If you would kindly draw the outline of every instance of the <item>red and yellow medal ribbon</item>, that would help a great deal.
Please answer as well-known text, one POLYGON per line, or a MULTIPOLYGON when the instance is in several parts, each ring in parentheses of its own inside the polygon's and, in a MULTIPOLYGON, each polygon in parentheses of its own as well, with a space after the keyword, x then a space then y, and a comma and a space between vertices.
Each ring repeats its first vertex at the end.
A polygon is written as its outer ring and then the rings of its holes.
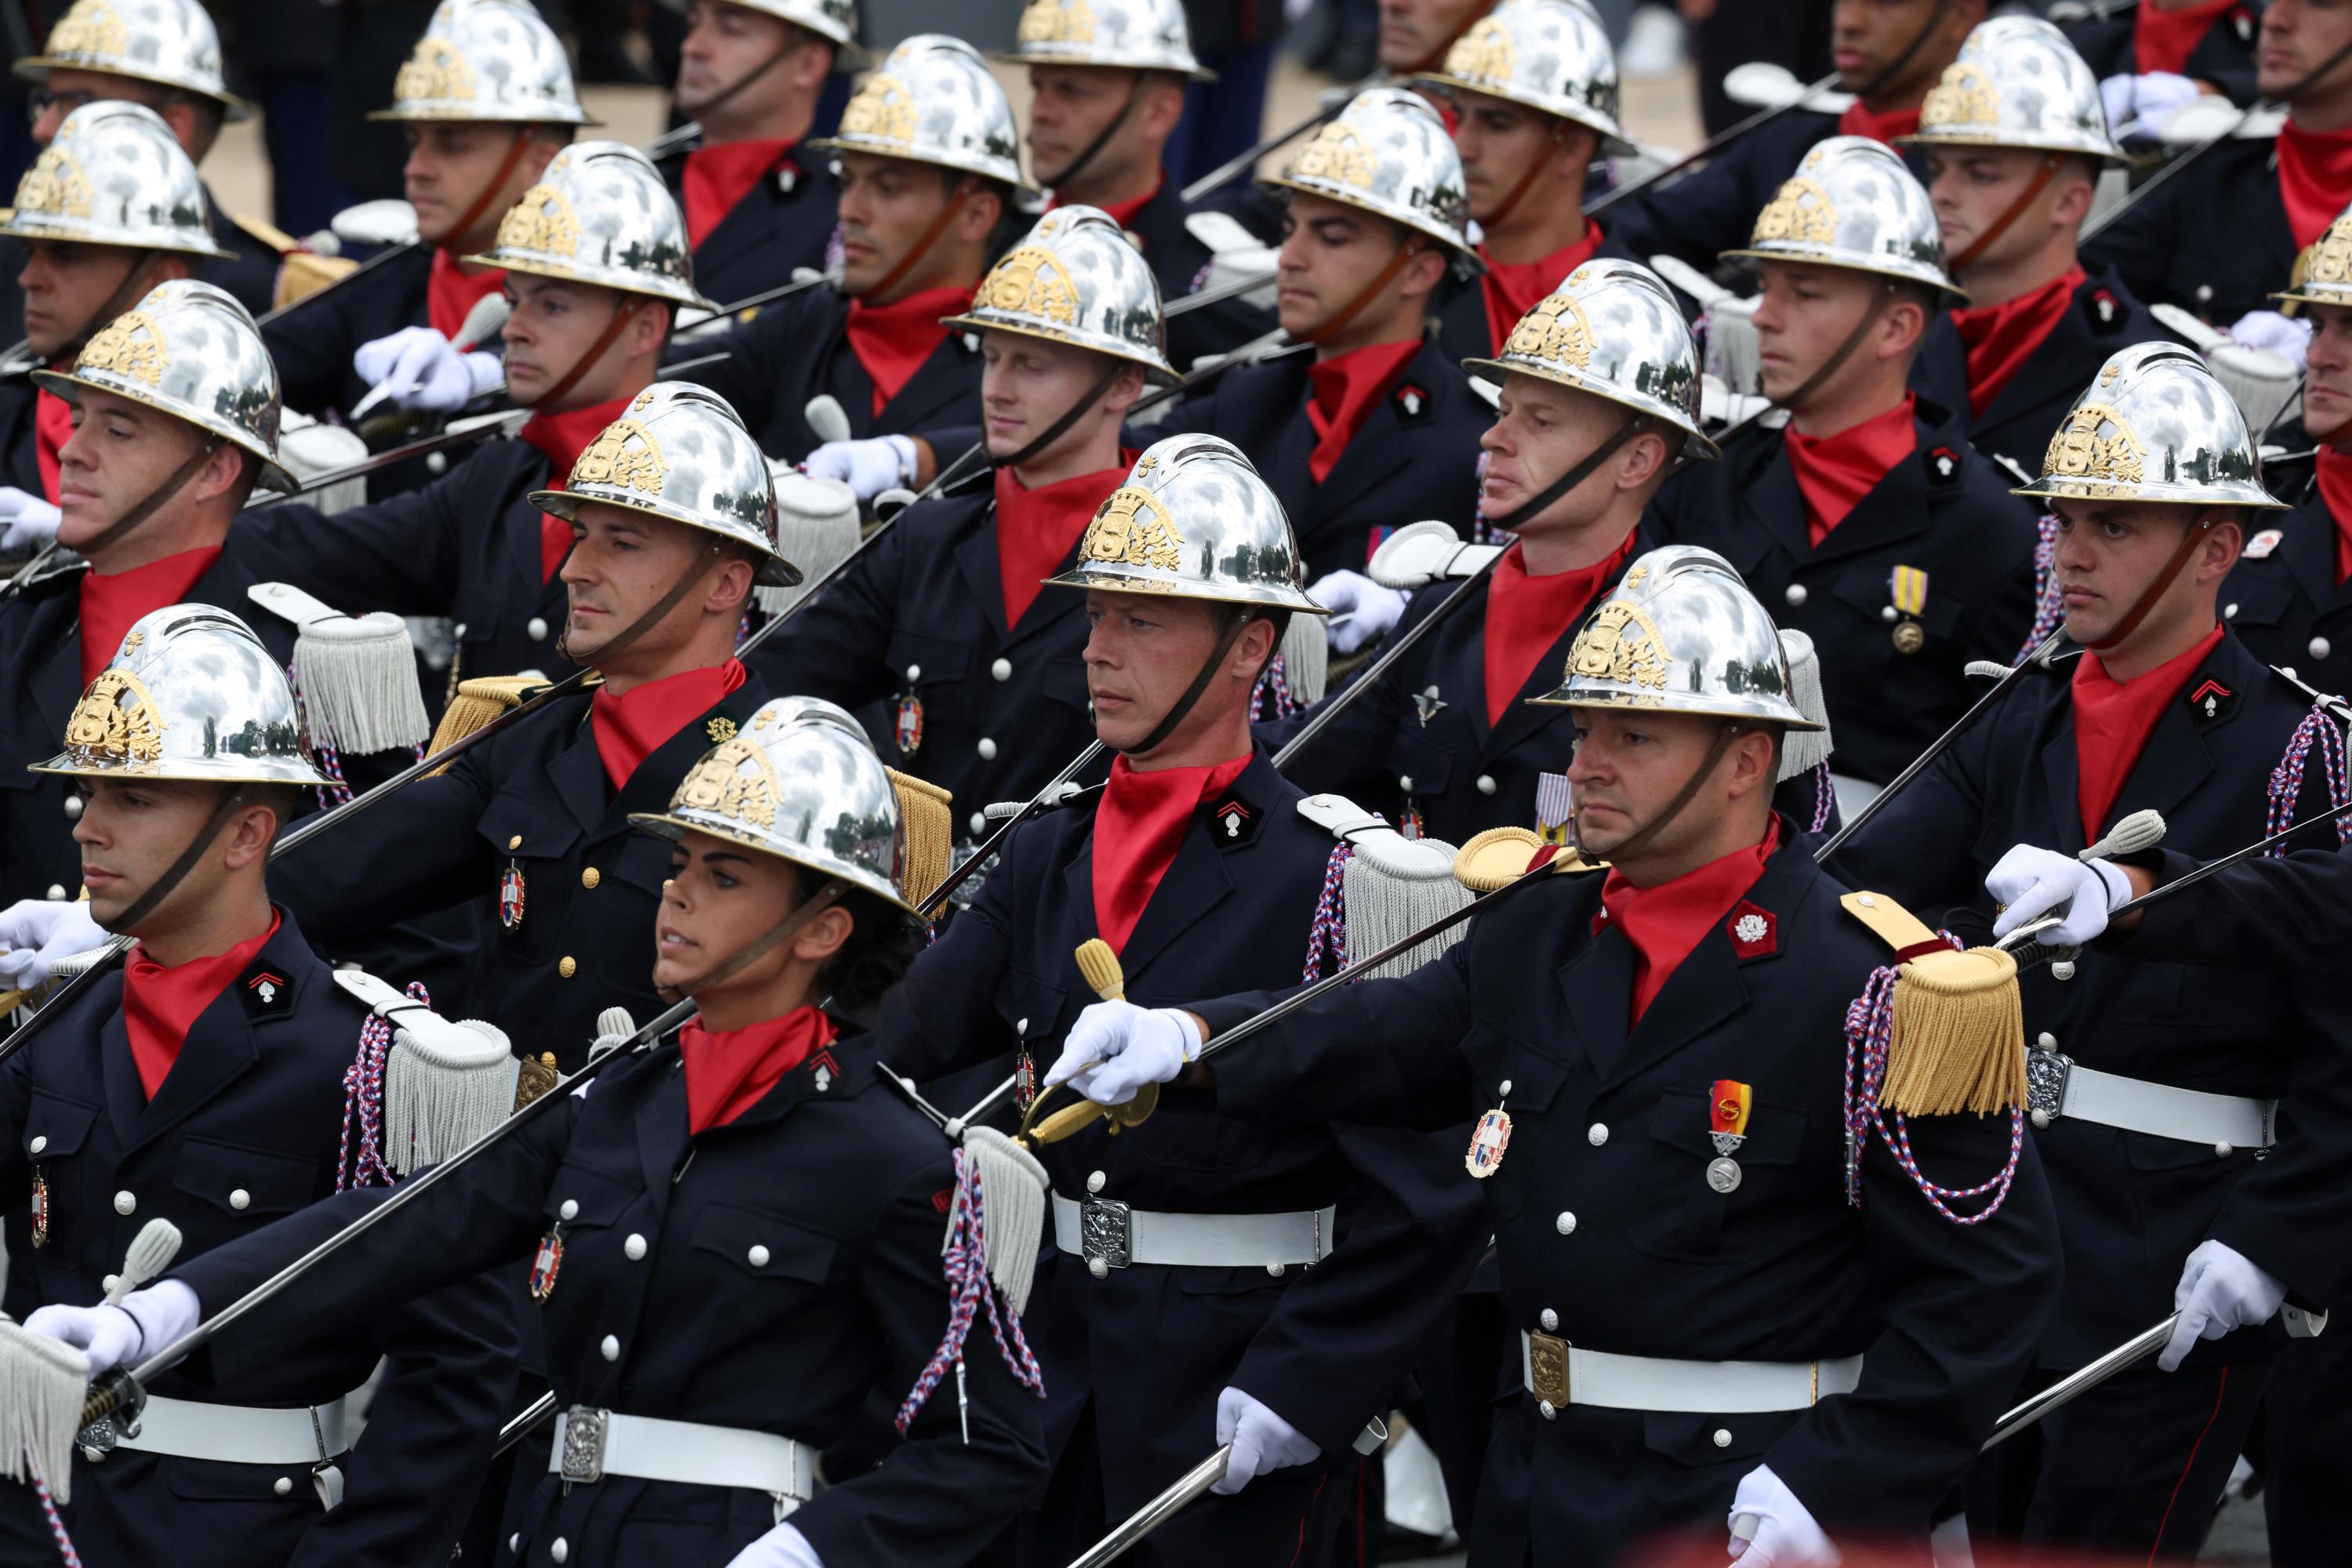
POLYGON ((1744 1136, 1752 1101, 1752 1089, 1748 1084, 1734 1080, 1717 1080, 1713 1084, 1710 1098, 1710 1114, 1711 1132, 1744 1136))

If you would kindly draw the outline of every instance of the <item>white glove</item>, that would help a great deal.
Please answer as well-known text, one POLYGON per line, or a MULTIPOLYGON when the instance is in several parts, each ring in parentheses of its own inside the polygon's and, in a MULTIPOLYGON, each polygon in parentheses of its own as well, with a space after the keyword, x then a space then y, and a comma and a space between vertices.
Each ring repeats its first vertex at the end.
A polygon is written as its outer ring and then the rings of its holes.
POLYGON ((2200 97, 2202 90, 2191 79, 2175 73, 2153 72, 2137 75, 2121 74, 2104 79, 2099 85, 2103 104, 2115 138, 2157 137, 2171 113, 2200 97))
POLYGON ((1308 595, 1332 612, 1326 624, 1327 635, 1332 651, 1345 656, 1382 637, 1397 624, 1409 602, 1409 596, 1356 572, 1342 570, 1327 574, 1310 586, 1308 595))
POLYGON ((2242 315, 2229 330, 2231 338, 2244 347, 2273 351, 2285 355, 2299 366, 2304 363, 2312 329, 2308 323, 2272 310, 2254 310, 2242 315))
POLYGON ((459 409, 503 380, 503 364, 494 354, 458 352, 449 340, 430 326, 413 326, 362 345, 354 356, 354 371, 373 386, 386 388, 386 400, 402 408, 447 412, 459 409))
POLYGON ((1271 1409, 1243 1390, 1227 1385, 1219 1395, 1216 1417, 1216 1436, 1219 1447, 1233 1446, 1224 1475, 1210 1489, 1217 1495, 1238 1494, 1256 1475, 1307 1463, 1319 1457, 1320 1449, 1271 1409))
POLYGON ((2110 910, 2131 897, 2131 885, 2121 870, 2105 860, 2085 862, 2056 851, 2020 843, 2006 853, 1985 879, 1987 892, 2004 908, 1992 929, 1996 937, 2005 936, 2018 927, 2064 906, 2063 921, 2037 939, 2045 945, 2083 946, 2105 931, 2110 910))
POLYGON ((58 508, 42 498, 13 487, 0 485, 0 552, 26 553, 52 542, 60 528, 61 517, 58 508))
POLYGON ((50 962, 103 945, 110 937, 92 918, 86 900, 23 900, 0 911, 0 984, 14 989, 27 989, 51 979, 50 962))
POLYGON ((83 1351, 89 1361, 88 1376, 94 1378, 172 1345, 194 1328, 201 1320, 201 1306, 193 1289, 181 1280, 170 1279, 130 1294, 120 1306, 75 1307, 54 1305, 40 1307, 28 1317, 24 1327, 83 1351))
POLYGON ((912 439, 905 435, 894 434, 873 438, 824 443, 813 450, 806 458, 804 468, 811 477, 846 483, 863 504, 888 488, 913 486, 918 456, 912 439))
POLYGON ((1076 1092, 1102 1106, 1126 1103, 1146 1082, 1168 1082, 1178 1077, 1203 1043, 1190 1016, 1178 1009, 1144 1009, 1123 1001, 1108 1001, 1087 1006, 1066 1037, 1063 1053, 1046 1075, 1047 1086, 1068 1082, 1076 1092))
POLYGON ((1754 1515, 1759 1522, 1754 1539, 1746 1542, 1733 1535, 1727 1547, 1730 1556, 1748 1568, 1833 1568, 1843 1560, 1803 1503, 1766 1464, 1742 1477, 1730 1511, 1733 1520, 1743 1514, 1754 1515))
POLYGON ((800 1531, 788 1521, 778 1522, 770 1531, 751 1542, 729 1561, 729 1568, 824 1568, 823 1561, 800 1531))
POLYGON ((2176 1370, 2199 1339, 2219 1339, 2236 1329, 2263 1323, 2279 1311, 2285 1297, 2285 1286, 2224 1243, 2209 1239, 2191 1251, 2175 1293, 2175 1307, 2181 1316, 2157 1363, 2163 1372, 2176 1370))

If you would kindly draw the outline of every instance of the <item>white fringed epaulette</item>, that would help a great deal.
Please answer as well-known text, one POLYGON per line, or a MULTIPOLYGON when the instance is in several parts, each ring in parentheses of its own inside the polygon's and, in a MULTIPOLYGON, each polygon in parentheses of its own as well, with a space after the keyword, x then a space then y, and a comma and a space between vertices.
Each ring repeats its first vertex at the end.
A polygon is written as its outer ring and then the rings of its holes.
POLYGON ((1465 544, 1451 526, 1441 521, 1426 520, 1407 524, 1391 531, 1376 551, 1368 566, 1368 574, 1382 585, 1402 591, 1413 590, 1441 580, 1468 578, 1480 569, 1503 548, 1496 544, 1465 544))
POLYGON ((385 612, 347 616, 292 584, 272 582, 253 584, 247 592, 252 601, 298 626, 293 682, 303 701, 313 738, 352 756, 418 745, 430 737, 433 728, 421 696, 413 645, 403 619, 385 612))
POLYGON ((452 1155, 505 1120, 515 1107, 519 1063, 504 1033, 480 1019, 451 1023, 379 978, 358 969, 336 969, 335 983, 393 1027, 394 1034, 383 1071, 382 1137, 385 1164, 402 1175, 452 1155))
MULTIPOLYGON (((1334 834, 1349 850, 1340 871, 1339 909, 1332 912, 1346 929, 1345 965, 1349 966, 1468 904, 1471 894, 1452 876, 1455 847, 1434 839, 1407 839, 1379 816, 1338 795, 1315 795, 1296 803, 1299 816, 1334 834)), ((1403 975, 1440 956, 1464 931, 1459 926, 1408 951, 1370 973, 1386 976, 1403 975)))
POLYGON ((762 585, 753 590, 758 605, 771 616, 779 615, 802 597, 825 574, 857 549, 862 538, 856 494, 842 481, 812 477, 787 464, 770 461, 775 489, 778 550, 803 574, 802 584, 792 587, 762 585))
POLYGON ((1790 668, 1790 701, 1805 718, 1823 726, 1815 731, 1790 731, 1782 736, 1777 782, 1784 782, 1809 773, 1831 758, 1832 741, 1822 685, 1819 655, 1811 637, 1801 630, 1786 627, 1778 632, 1790 668))
MULTIPOLYGON (((326 425, 289 408, 284 411, 278 443, 278 462, 299 482, 307 482, 325 474, 344 469, 364 461, 369 455, 366 444, 355 431, 340 426, 326 425)), ((368 479, 362 476, 299 494, 296 499, 324 515, 331 515, 365 503, 368 479)))

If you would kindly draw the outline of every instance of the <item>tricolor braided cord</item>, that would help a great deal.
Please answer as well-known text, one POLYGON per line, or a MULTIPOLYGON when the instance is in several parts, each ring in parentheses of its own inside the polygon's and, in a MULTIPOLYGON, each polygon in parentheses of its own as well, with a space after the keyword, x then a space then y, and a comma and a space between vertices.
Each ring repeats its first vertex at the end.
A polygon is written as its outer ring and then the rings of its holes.
POLYGON ((1329 858, 1310 928, 1309 940, 1302 973, 1302 984, 1311 984, 1324 976, 1327 953, 1332 973, 1346 966, 1348 940, 1343 884, 1344 866, 1352 854, 1352 847, 1344 841, 1335 846, 1329 858))
POLYGON ((985 1255, 985 1211, 981 1179, 961 1149, 953 1152, 956 1178, 948 1238, 942 1253, 943 1272, 950 1289, 951 1306, 947 1333, 896 1414, 893 1426, 901 1436, 950 1370, 961 1363, 964 1345, 981 1306, 985 1305, 992 1332, 1002 1357, 1017 1382, 1042 1400, 1045 1395, 1042 1372, 1025 1342, 1017 1315, 1000 1305, 1000 1293, 989 1279, 985 1255))

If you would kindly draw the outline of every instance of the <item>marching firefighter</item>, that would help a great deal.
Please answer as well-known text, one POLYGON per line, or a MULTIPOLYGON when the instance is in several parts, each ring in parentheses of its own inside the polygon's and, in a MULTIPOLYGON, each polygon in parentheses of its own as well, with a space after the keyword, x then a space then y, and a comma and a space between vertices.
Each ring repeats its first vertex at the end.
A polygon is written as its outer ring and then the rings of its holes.
POLYGON ((1730 442, 1721 462, 1687 470, 1662 489, 1648 516, 1659 537, 1719 551, 1756 593, 1817 645, 1842 774, 1874 785, 1890 779, 1974 700, 1963 671, 1971 659, 2012 660, 2032 625, 2036 535, 2032 515, 1969 443, 1966 418, 1907 390, 1906 380, 1928 324, 1946 303, 1962 299, 1944 270, 1938 225, 1927 195, 1891 151, 1865 138, 1838 137, 1813 149, 1758 218, 1750 246, 1728 254, 1762 275, 1757 325, 1765 395, 1791 412, 1784 428, 1752 427, 1730 442))
POLYGON ((1524 1391, 1501 1408, 1468 1541, 1475 1567, 1619 1563, 1662 1531, 1698 1531, 1739 1514, 1759 1562, 1811 1568, 1879 1542, 1923 1554, 1927 1514, 1966 1468, 2030 1358, 2058 1266, 2047 1194, 2017 1109, 1996 1086, 1946 1101, 1921 1088, 1954 1073, 1963 1084, 2017 1047, 2015 1027, 1969 1028, 2014 1001, 2013 979, 1981 955, 1910 952, 1907 962, 1945 993, 1911 1016, 1954 1026, 1889 1034, 1897 954, 1926 931, 1888 900, 1847 891, 1817 868, 1796 826, 1770 810, 1778 746, 1811 723, 1789 700, 1790 672, 1772 621, 1718 556, 1676 546, 1640 557, 1579 638, 1552 701, 1572 710, 1577 856, 1513 858, 1504 876, 1524 882, 1440 958, 1399 979, 1370 979, 1316 998, 1209 1061, 1200 1052, 1274 1001, 1271 991, 1170 1008, 1106 1001, 1078 1020, 1048 1079, 1115 1108, 1150 1082, 1276 1135, 1340 1118, 1432 1128, 1479 1115, 1465 1162, 1491 1221, 1524 1391))
MULTIPOLYGON (((100 978, 0 1068, 0 1187, 11 1210, 28 1215, 27 1248, 11 1247, 11 1292, 48 1304, 29 1320, 37 1329, 85 1318, 143 1250, 133 1240, 159 1219, 177 1227, 184 1260, 227 1244, 371 1175, 344 1139, 377 1082, 367 1072, 390 1027, 309 945, 295 916, 271 899, 264 861, 306 789, 328 782, 305 751, 294 695, 273 656, 236 617, 202 605, 174 605, 140 617, 60 727, 65 747, 34 770, 71 783, 84 805, 73 826, 93 940, 135 938, 121 972, 100 978)), ((340 1334, 289 1323, 248 1374, 217 1384, 190 1367, 162 1378, 136 1434, 85 1432, 62 1522, 88 1562, 247 1565, 425 1563, 447 1557, 514 1387, 514 1324, 490 1280, 457 1280, 411 1302, 373 1301, 340 1334), (384 1359, 362 1433, 351 1401, 384 1359)), ((9 1562, 37 1563, 58 1550, 27 1490, 9 1487, 0 1516, 9 1562)), ((158 1320, 106 1309, 120 1348, 133 1353, 158 1320)))
MULTIPOLYGON (((344 1327, 438 1284, 529 1263, 559 1403, 556 1442, 499 1560, 570 1568, 635 1568, 646 1563, 795 1568, 883 1563, 958 1568, 1034 1494, 1044 1476, 1035 1365, 980 1258, 979 1220, 940 1135, 881 1079, 875 1040, 825 1008, 867 1006, 900 975, 917 946, 893 784, 846 713, 793 698, 762 704, 634 821, 667 850, 658 916, 631 932, 654 941, 656 984, 695 1003, 697 1016, 526 1124, 211 1343, 205 1358, 215 1384, 236 1388, 273 1363, 284 1335, 344 1327), (904 1439, 871 1469, 831 1468, 820 1489, 816 1466, 872 1400, 887 1401, 904 1439), (941 1230, 951 1213, 960 1230, 942 1280, 941 1230)), ((110 1307, 49 1321, 91 1349, 95 1374, 116 1345, 167 1342, 367 1211, 379 1194, 360 1192, 310 1208, 110 1307)))
MULTIPOLYGON (((2182 1314, 2157 1363, 2126 1370, 2057 1412, 1971 1499, 1972 1534, 2143 1557, 2194 1556, 2283 1342, 2260 1328, 2285 1305, 2320 1307, 2345 1296, 2347 1251, 2332 1198, 2345 1181, 2352 1065, 2341 1049, 2344 1004, 2329 973, 2271 978, 2229 965, 2197 968, 2143 957, 2126 945, 2024 980, 2034 1139, 2049 1173, 2065 1251, 2065 1286, 2036 1351, 2038 1382, 2077 1368, 2177 1309, 2182 1314)), ((2042 663, 1845 847, 1841 869, 1931 908, 2025 901, 2061 859, 2080 860, 2129 811, 2160 810, 2168 851, 2213 856, 2329 806, 2347 807, 2341 726, 2308 691, 2260 664, 2229 629, 2215 602, 2247 531, 2277 504, 2261 486, 2257 454, 2236 405, 2192 353, 2169 344, 2121 351, 2081 394, 2029 491, 2054 506, 2061 527, 2055 566, 2068 637, 2086 650, 2070 666, 2042 663)), ((2103 914, 2128 884, 2122 869, 2099 860, 2082 879, 2085 914, 2103 914)), ((2071 945, 2082 934, 2070 919, 2042 941, 2071 945)))

